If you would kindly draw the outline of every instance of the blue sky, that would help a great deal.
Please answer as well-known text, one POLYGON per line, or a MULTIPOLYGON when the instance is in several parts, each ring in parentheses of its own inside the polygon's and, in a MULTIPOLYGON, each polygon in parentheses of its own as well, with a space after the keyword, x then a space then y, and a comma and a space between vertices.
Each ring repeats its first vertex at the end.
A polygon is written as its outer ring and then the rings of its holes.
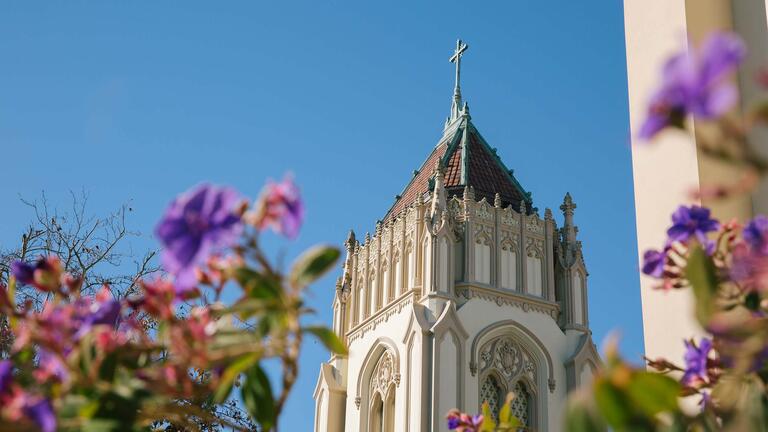
MULTIPOLYGON (((298 241, 290 244, 270 235, 269 248, 292 256, 315 242, 341 243, 349 227, 361 234, 373 227, 439 138, 452 94, 453 69, 448 60, 458 36, 471 45, 463 61, 462 90, 471 107, 474 123, 528 190, 539 208, 551 207, 561 222, 558 206, 568 190, 578 205, 576 216, 589 270, 590 320, 598 344, 612 328, 623 332, 622 350, 631 358, 640 359, 642 339, 628 126, 622 4, 619 0, 595 2, 351 2, 335 1, 237 2, 9 2, 0 8, 0 179, 0 248, 11 247, 32 215, 18 197, 35 198, 43 191, 59 206, 67 206, 70 189, 89 193, 91 213, 102 214, 129 200, 134 210, 128 224, 145 235, 131 241, 134 249, 156 247, 150 231, 172 196, 202 181, 231 185, 254 198, 266 178, 292 171, 306 196, 308 220, 298 241)), ((310 430, 317 365, 328 356, 315 342, 306 344, 300 379, 282 423, 284 430, 310 430)), ((329 323, 334 274, 313 288, 309 303, 318 310, 317 321, 329 323)))

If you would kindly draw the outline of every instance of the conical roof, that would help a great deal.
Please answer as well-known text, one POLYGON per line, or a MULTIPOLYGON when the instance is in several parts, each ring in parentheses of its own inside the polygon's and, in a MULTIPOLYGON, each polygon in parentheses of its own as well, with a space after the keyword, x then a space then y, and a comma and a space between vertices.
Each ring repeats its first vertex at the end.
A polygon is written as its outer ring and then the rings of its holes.
POLYGON ((414 202, 420 194, 426 199, 433 186, 435 169, 438 165, 444 168, 445 187, 449 197, 462 194, 467 185, 474 190, 476 201, 485 198, 493 204, 496 192, 500 195, 503 206, 511 205, 516 209, 520 208, 521 202, 525 202, 526 211, 530 212, 532 208, 531 197, 499 158, 494 148, 490 147, 470 120, 466 106, 463 115, 450 124, 438 144, 432 151, 385 216, 385 221, 394 217, 414 202))

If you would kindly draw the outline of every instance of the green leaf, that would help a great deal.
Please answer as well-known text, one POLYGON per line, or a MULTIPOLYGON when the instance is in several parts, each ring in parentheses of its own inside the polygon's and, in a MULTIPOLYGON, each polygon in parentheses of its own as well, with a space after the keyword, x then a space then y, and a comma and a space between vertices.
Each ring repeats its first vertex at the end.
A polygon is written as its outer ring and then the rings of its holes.
POLYGON ((332 246, 326 246, 320 245, 311 248, 305 252, 296 260, 290 273, 290 283, 296 287, 305 287, 333 268, 340 255, 339 249, 332 246))
POLYGON ((240 357, 234 361, 226 368, 222 374, 219 385, 214 395, 214 401, 217 403, 221 403, 225 401, 229 395, 233 386, 234 382, 238 375, 250 367, 259 360, 259 354, 251 353, 240 357))
POLYGON ((259 364, 254 364, 245 374, 245 381, 241 390, 241 394, 244 404, 251 415, 261 426, 263 431, 267 431, 271 430, 275 423, 276 418, 276 409, 273 395, 269 380, 259 364))
POLYGON ((343 355, 347 354, 347 348, 338 336, 331 330, 322 326, 305 326, 302 331, 310 333, 317 337, 324 345, 327 349, 333 353, 343 355))
POLYGON ((680 393, 680 386, 678 382, 667 376, 652 372, 639 371, 635 374, 628 385, 627 394, 633 407, 649 417, 653 417, 662 412, 676 412, 678 409, 678 396, 680 393))
POLYGON ((594 432, 607 430, 605 423, 599 418, 591 407, 590 401, 591 394, 584 391, 580 391, 571 396, 568 401, 565 420, 566 427, 562 429, 571 432, 594 432))
POLYGON ((621 392, 605 379, 595 381, 595 401, 600 413, 611 426, 617 429, 622 429, 631 417, 631 409, 626 403, 621 392))
POLYGON ((278 297, 281 291, 281 286, 279 278, 275 276, 265 275, 247 267, 240 267, 234 271, 235 278, 250 298, 265 299, 272 299, 278 297))
POLYGON ((711 259, 702 248, 697 246, 691 251, 687 261, 686 272, 686 277, 692 286, 696 302, 695 309, 696 318, 702 326, 706 327, 715 310, 715 302, 718 286, 718 282, 714 264, 711 259))

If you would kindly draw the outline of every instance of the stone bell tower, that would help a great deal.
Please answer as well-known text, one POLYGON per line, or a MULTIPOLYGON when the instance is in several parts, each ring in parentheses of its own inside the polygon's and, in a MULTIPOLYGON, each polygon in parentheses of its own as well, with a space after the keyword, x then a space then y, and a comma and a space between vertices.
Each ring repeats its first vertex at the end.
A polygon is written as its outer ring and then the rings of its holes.
POLYGON ((589 330, 587 295, 588 276, 574 219, 575 204, 568 193, 562 204, 563 226, 559 228, 549 208, 542 219, 529 194, 475 128, 460 90, 460 63, 468 46, 459 40, 450 61, 455 64, 456 79, 451 108, 441 138, 380 222, 360 241, 352 231, 345 242, 346 257, 333 302, 333 330, 349 345, 349 356, 335 356, 321 365, 314 396, 316 402, 315 432, 367 431, 375 432, 447 430, 444 416, 451 407, 475 413, 486 400, 495 414, 509 391, 517 393, 513 411, 530 431, 558 431, 567 393, 589 377, 600 364, 589 330))

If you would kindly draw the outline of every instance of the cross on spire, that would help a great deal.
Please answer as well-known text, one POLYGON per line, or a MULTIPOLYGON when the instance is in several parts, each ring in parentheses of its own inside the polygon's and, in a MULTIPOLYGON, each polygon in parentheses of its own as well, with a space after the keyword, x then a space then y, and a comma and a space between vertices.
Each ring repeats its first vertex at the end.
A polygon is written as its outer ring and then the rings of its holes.
POLYGON ((459 38, 456 43, 456 48, 454 52, 449 61, 456 64, 455 83, 455 93, 460 93, 460 68, 461 58, 468 48, 468 45, 459 38))
POLYGON ((461 58, 468 48, 468 45, 460 39, 457 39, 455 51, 449 60, 451 63, 455 63, 455 85, 453 98, 450 115, 445 127, 451 123, 461 115, 462 105, 462 100, 460 88, 460 72, 461 58))

